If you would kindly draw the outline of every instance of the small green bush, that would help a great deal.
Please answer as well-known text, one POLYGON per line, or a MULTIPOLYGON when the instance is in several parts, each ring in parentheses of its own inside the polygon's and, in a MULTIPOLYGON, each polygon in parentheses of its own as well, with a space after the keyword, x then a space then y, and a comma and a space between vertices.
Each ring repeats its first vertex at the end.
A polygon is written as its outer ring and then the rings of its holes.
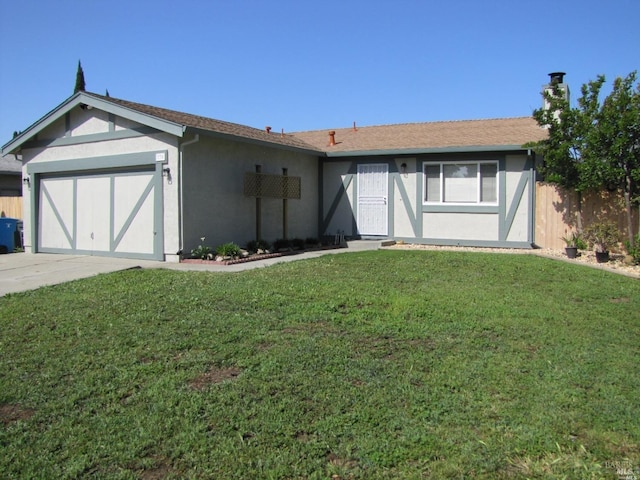
POLYGON ((219 256, 226 257, 237 257, 241 256, 242 252, 240 247, 236 243, 231 242, 220 245, 216 248, 216 252, 219 256))
POLYGON ((311 246, 316 246, 320 243, 318 239, 314 237, 307 237, 305 240, 305 244, 311 246))
POLYGON ((212 249, 204 244, 206 237, 204 236, 200 238, 202 243, 195 248, 191 250, 191 257, 193 258, 205 260, 208 259, 212 252, 212 249))

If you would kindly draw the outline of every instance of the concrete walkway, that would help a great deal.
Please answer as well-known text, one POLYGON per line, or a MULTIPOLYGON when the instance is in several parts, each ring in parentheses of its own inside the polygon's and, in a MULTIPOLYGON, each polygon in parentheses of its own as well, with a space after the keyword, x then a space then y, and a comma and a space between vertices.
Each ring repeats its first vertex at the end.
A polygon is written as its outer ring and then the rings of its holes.
POLYGON ((93 256, 50 254, 41 253, 37 254, 19 253, 0 255, 0 296, 12 293, 36 289, 44 286, 58 284, 100 274, 136 268, 160 268, 180 270, 230 272, 237 272, 264 267, 283 262, 288 262, 317 257, 329 254, 342 254, 350 252, 379 249, 382 242, 371 240, 348 241, 348 249, 321 250, 231 265, 218 265, 175 263, 93 256))

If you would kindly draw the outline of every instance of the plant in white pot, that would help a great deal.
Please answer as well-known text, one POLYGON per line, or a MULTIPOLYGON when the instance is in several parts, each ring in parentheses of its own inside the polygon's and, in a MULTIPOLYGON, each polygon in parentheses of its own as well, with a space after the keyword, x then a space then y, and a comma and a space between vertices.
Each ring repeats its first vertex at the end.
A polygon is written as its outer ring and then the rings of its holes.
POLYGON ((596 222, 591 224, 584 230, 584 234, 589 243, 594 249, 598 263, 601 263, 609 261, 609 249, 614 246, 619 242, 620 233, 616 224, 610 221, 605 221, 601 222, 596 222))

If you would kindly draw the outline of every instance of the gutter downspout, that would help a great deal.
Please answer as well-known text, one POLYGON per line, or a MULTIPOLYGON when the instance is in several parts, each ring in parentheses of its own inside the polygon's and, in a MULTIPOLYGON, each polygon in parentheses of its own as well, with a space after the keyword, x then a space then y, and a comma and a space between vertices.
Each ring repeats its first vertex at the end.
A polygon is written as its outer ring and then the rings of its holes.
POLYGON ((193 139, 182 143, 179 146, 178 172, 179 178, 179 210, 178 208, 180 230, 179 235, 179 250, 180 254, 184 253, 184 227, 183 198, 183 157, 184 147, 197 143, 201 139, 197 133, 193 139))

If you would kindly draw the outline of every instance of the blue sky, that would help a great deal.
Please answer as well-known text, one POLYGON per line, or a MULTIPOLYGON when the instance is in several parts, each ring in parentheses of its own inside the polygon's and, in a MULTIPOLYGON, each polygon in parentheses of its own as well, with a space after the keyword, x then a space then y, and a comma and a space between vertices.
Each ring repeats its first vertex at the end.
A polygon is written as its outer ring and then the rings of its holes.
POLYGON ((609 80, 640 68, 640 3, 636 0, 447 0, 286 0, 270 1, 248 0, 0 0, 0 145, 10 141, 14 130, 23 130, 73 94, 77 61, 82 60, 87 90, 116 97, 263 128, 290 131, 344 127, 412 122, 520 116, 528 115, 541 104, 540 92, 551 71, 564 71, 575 101, 582 84, 604 73, 609 80))

